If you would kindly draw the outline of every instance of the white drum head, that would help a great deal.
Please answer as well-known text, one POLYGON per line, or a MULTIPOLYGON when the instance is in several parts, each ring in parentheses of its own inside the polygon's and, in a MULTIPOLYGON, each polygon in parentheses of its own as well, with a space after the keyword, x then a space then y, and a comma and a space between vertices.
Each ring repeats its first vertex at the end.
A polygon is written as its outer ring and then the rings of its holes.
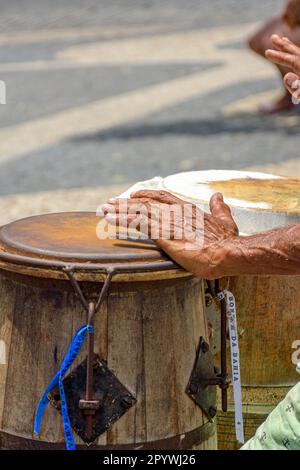
POLYGON ((204 210, 208 210, 209 200, 214 193, 221 192, 225 201, 231 208, 236 221, 241 231, 248 234, 259 232, 294 223, 300 222, 300 180, 262 173, 254 172, 219 170, 202 171, 181 173, 166 177, 163 181, 164 189, 184 200, 194 203, 204 210))

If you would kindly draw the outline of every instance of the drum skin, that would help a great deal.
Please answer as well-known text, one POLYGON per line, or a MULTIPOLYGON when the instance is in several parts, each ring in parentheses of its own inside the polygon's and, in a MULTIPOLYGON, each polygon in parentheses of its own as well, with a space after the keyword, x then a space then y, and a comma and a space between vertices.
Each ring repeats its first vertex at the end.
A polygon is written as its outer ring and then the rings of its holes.
MULTIPOLYGON (((118 449, 129 448, 180 449, 180 442, 184 436, 190 436, 187 444, 190 449, 216 449, 216 432, 213 423, 209 423, 202 411, 186 393, 186 388, 193 366, 200 335, 207 339, 207 327, 204 311, 203 281, 176 269, 165 278, 162 272, 145 272, 143 276, 130 273, 130 281, 122 278, 112 283, 107 296, 95 317, 95 351, 127 389, 138 401, 88 448, 118 449)), ((40 436, 33 436, 33 421, 38 402, 47 385, 58 370, 75 333, 86 321, 86 314, 65 275, 54 274, 52 270, 2 262, 0 272, 0 340, 4 341, 6 348, 6 364, 0 365, 0 449, 48 449, 65 448, 60 415, 50 404, 45 413, 40 436)), ((103 284, 98 281, 93 283, 89 272, 88 280, 80 283, 86 297, 92 300, 97 298, 103 284)), ((87 349, 83 348, 73 367, 85 360, 87 349)), ((74 433, 75 439, 80 448, 87 448, 79 437, 74 433)))

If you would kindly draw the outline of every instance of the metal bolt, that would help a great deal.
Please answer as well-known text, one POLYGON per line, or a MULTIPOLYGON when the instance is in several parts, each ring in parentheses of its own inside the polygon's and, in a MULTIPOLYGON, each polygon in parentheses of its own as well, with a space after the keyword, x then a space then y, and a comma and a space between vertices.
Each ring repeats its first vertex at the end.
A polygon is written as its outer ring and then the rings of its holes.
POLYGON ((212 297, 209 295, 205 295, 205 303, 206 307, 209 307, 212 303, 212 297))
POLYGON ((194 395, 197 394, 198 390, 198 385, 196 383, 192 382, 190 385, 190 393, 194 395))
POLYGON ((131 406, 132 402, 131 398, 127 396, 124 396, 121 401, 121 406, 125 408, 129 408, 131 406))
POLYGON ((217 412, 217 410, 215 406, 211 406, 209 409, 209 414, 211 418, 214 418, 217 412))

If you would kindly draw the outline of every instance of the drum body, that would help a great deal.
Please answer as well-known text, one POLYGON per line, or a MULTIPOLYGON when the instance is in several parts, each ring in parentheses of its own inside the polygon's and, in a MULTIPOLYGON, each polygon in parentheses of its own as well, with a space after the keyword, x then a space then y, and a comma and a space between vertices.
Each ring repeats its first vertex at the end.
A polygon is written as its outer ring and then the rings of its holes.
MULTIPOLYGON (((95 352, 110 371, 137 401, 118 419, 114 420, 88 449, 216 449, 216 437, 214 423, 209 422, 200 409, 186 393, 186 389, 200 336, 207 337, 207 327, 204 314, 203 289, 202 281, 194 278, 170 263, 155 247, 140 247, 137 243, 119 242, 104 243, 94 239, 97 220, 93 214, 75 214, 47 217, 43 222, 47 227, 45 238, 50 238, 53 226, 62 228, 65 220, 77 230, 77 244, 83 243, 88 227, 92 227, 90 237, 94 242, 83 245, 84 259, 75 259, 75 253, 54 255, 44 246, 46 255, 42 259, 33 255, 37 244, 43 245, 43 232, 39 241, 32 241, 40 232, 40 218, 33 218, 2 233, 2 257, 0 263, 0 338, 5 345, 6 361, 0 368, 0 447, 8 449, 50 449, 65 448, 60 415, 54 407, 48 405, 39 438, 33 435, 33 420, 38 401, 51 379, 57 372, 75 333, 86 321, 86 315, 66 275, 59 267, 59 263, 75 266, 75 275, 86 298, 97 299, 105 278, 100 265, 121 266, 121 271, 113 277, 108 293, 95 317, 95 352), (22 256, 18 253, 20 241, 17 235, 32 248, 24 248, 22 256), (87 250, 93 244, 99 243, 98 258, 87 250), (12 248, 7 259, 7 247, 9 238, 12 248), (93 259, 94 267, 87 267, 88 259, 93 259), (23 236, 25 226, 31 240, 23 236)), ((86 347, 82 347, 72 371, 86 358, 86 347)), ((78 448, 87 448, 79 437, 74 433, 78 448)), ((54 245, 64 246, 63 237, 57 237, 54 245)), ((74 244, 69 234, 65 239, 74 244)))
MULTIPOLYGON (((229 287, 236 299, 240 354, 245 436, 246 440, 253 436, 258 427, 289 390, 299 379, 292 357, 296 347, 300 345, 300 276, 242 276, 229 279, 229 287)), ((220 192, 224 195, 224 200, 229 204, 240 231, 245 235, 249 235, 267 230, 300 222, 300 180, 258 173, 222 171, 200 171, 167 177, 164 181, 165 188, 178 196, 196 203, 202 208, 207 210, 209 200, 213 193, 220 192)), ((232 391, 230 386, 229 391, 229 412, 218 411, 218 449, 238 449, 235 436, 232 391)), ((219 307, 214 301, 210 301, 210 305, 207 309, 208 318, 218 336, 220 317, 219 307)), ((220 349, 217 342, 213 345, 217 354, 220 349)), ((224 280, 225 287, 228 280, 224 280)), ((228 353, 228 365, 230 358, 228 353)))
MULTIPOLYGON (((292 360, 292 356, 295 352, 295 344, 300 345, 300 277, 288 276, 252 277, 245 276, 230 279, 230 290, 235 294, 237 309, 240 352, 244 419, 246 441, 253 436, 260 425, 294 385, 299 381, 299 375, 296 371, 296 365, 292 360)), ((218 412, 218 430, 219 448, 226 449, 238 449, 235 437, 233 403, 232 391, 230 387, 229 404, 228 413, 218 412)))

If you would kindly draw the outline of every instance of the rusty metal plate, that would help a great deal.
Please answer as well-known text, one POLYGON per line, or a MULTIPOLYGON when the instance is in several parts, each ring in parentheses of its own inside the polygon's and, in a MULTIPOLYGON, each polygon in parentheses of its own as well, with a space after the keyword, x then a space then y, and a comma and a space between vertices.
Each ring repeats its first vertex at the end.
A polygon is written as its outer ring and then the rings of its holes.
POLYGON ((151 263, 168 260, 167 256, 151 241, 107 240, 101 240, 97 237, 96 229, 101 219, 95 213, 83 212, 72 212, 66 213, 48 214, 21 219, 0 228, 0 243, 7 252, 21 255, 70 261, 109 263, 118 263, 126 261, 141 262, 145 261, 151 263))
POLYGON ((211 421, 212 421, 217 412, 216 403, 216 386, 219 381, 214 364, 214 358, 209 346, 205 341, 203 337, 200 337, 199 345, 197 351, 196 357, 192 372, 187 387, 186 392, 197 404, 211 421))
MULTIPOLYGON (((88 436, 86 432, 86 416, 85 412, 79 405, 80 400, 84 400, 85 396, 87 365, 87 360, 83 362, 66 377, 63 382, 71 424, 74 431, 80 436, 82 440, 88 444, 93 442, 136 403, 136 399, 108 368, 98 356, 94 354, 94 379, 93 386, 94 394, 93 399, 99 401, 99 408, 95 410, 93 417, 92 435, 88 436)), ((61 406, 59 393, 59 389, 55 388, 49 396, 50 402, 60 413, 61 406)))

